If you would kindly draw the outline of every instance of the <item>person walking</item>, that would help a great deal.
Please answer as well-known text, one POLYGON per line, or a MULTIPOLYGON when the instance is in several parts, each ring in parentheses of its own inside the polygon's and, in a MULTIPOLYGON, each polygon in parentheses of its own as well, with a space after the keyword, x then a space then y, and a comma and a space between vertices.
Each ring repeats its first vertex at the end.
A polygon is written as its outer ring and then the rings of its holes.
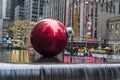
POLYGON ((91 48, 89 51, 89 57, 93 57, 93 53, 91 48))
POLYGON ((78 54, 78 47, 75 47, 74 50, 74 56, 77 56, 78 54))
POLYGON ((85 54, 83 55, 88 57, 89 55, 89 53, 87 49, 86 49, 84 53, 85 54))

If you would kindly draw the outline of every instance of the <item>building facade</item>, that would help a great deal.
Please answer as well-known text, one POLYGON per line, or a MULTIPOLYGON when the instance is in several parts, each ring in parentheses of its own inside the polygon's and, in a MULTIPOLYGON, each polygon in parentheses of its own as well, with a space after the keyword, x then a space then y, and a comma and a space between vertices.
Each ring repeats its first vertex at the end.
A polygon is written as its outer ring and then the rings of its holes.
POLYGON ((0 21, 0 41, 2 41, 3 33, 2 34, 3 29, 4 21, 6 18, 6 6, 7 0, 3 0, 5 1, 1 0, 1 6, 0 4, 1 8, 1 14, 0 18, 1 16, 0 21))
POLYGON ((109 46, 113 47, 114 50, 120 50, 120 16, 116 16, 116 17, 109 18, 108 21, 107 26, 107 30, 108 42, 109 46))
POLYGON ((9 34, 8 23, 14 20, 14 13, 15 5, 16 1, 15 3, 16 0, 3 0, 5 1, 2 0, 0 3, 3 5, 0 5, 2 7, 0 7, 2 10, 1 11, 2 15, 1 13, 0 23, 1 29, 0 28, 1 41, 3 41, 3 39, 5 36, 9 36, 9 34))
POLYGON ((115 1, 112 0, 107 2, 101 3, 99 3, 98 6, 98 10, 97 23, 97 28, 96 26, 97 34, 97 38, 107 39, 107 35, 105 34, 107 34, 106 23, 108 19, 112 17, 119 16, 120 14, 119 10, 120 12, 120 1, 118 0, 113 0, 115 1))
POLYGON ((43 9, 43 17, 41 18, 51 18, 59 20, 63 23, 65 23, 65 16, 66 18, 65 13, 66 5, 65 4, 66 0, 45 0, 44 6, 43 9))
POLYGON ((3 2, 4 1, 0 0, 0 41, 2 41, 2 10, 3 2))
POLYGON ((0 20, 2 17, 2 4, 3 4, 2 0, 0 0, 0 20))
POLYGON ((12 10, 11 3, 12 0, 5 0, 3 1, 2 12, 2 21, 1 19, 2 23, 1 22, 2 26, 2 32, 1 30, 2 36, 2 41, 6 41, 4 39, 4 37, 9 36, 9 33, 8 26, 7 26, 10 21, 12 20, 11 17, 11 10, 12 12, 11 8, 12 10))
POLYGON ((80 6, 79 21, 78 23, 81 25, 79 25, 80 33, 80 38, 81 38, 87 34, 89 35, 89 38, 93 38, 102 39, 106 40, 107 39, 106 32, 106 25, 107 19, 111 18, 109 17, 119 16, 120 14, 120 1, 118 0, 82 0, 78 3, 81 3, 77 6, 80 6))
POLYGON ((25 20, 29 20, 35 22, 37 22, 39 19, 43 14, 43 10, 44 0, 25 0, 24 2, 25 16, 25 20))
POLYGON ((120 15, 120 11, 119 9, 120 5, 120 1, 118 0, 87 0, 45 0, 44 6, 43 9, 43 17, 40 18, 52 18, 57 19, 64 23, 66 27, 73 27, 74 33, 75 31, 75 36, 80 37, 81 40, 84 40, 81 38, 84 38, 86 34, 88 34, 88 38, 104 39, 105 40, 107 39, 106 32, 106 25, 107 19, 109 19, 111 17, 118 16, 120 15), (64 5, 59 5, 62 4, 64 5))
POLYGON ((14 14, 14 20, 19 20, 17 19, 24 20, 25 19, 25 15, 24 4, 24 0, 16 0, 15 8, 14 11, 15 9, 14 14))

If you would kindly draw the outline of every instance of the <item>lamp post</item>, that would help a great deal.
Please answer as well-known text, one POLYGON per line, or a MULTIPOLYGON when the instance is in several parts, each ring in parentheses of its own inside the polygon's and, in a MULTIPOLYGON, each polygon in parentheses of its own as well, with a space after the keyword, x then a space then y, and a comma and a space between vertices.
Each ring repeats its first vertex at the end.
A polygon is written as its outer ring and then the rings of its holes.
MULTIPOLYGON (((70 63, 72 63, 73 50, 73 35, 71 35, 71 50, 70 59, 70 63)), ((72 28, 74 25, 74 0, 72 0, 72 28)))
POLYGON ((88 6, 89 8, 88 3, 88 1, 86 0, 85 3, 85 4, 86 16, 85 14, 86 18, 85 22, 86 20, 85 24, 85 32, 84 30, 85 34, 85 46, 87 50, 87 39, 89 36, 87 32, 88 22, 89 17, 88 13, 89 9, 88 6))
MULTIPOLYGON (((64 7, 64 25, 66 25, 66 0, 64 2, 65 9, 64 7)), ((62 58, 63 63, 64 61, 64 55, 65 53, 63 49, 62 58)))
POLYGON ((74 33, 72 27, 67 27, 66 30, 67 28, 67 33, 70 38, 70 46, 71 50, 70 55, 70 61, 72 64, 72 60, 73 50, 73 37, 74 33))
POLYGON ((88 13, 89 8, 88 3, 88 1, 86 1, 85 4, 86 8, 85 6, 86 13, 86 17, 85 28, 85 34, 87 34, 88 21, 89 18, 88 13))

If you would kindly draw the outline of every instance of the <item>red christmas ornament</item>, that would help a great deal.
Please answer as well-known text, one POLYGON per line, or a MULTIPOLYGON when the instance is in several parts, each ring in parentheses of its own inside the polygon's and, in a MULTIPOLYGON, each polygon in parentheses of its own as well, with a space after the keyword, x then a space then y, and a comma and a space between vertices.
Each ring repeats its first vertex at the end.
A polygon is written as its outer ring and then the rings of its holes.
POLYGON ((68 38, 67 33, 67 32, 64 26, 60 21, 52 19, 44 19, 42 20, 41 20, 34 26, 32 30, 30 39, 34 49, 42 55, 48 57, 52 57, 57 55, 64 50, 65 47, 67 43, 68 38))

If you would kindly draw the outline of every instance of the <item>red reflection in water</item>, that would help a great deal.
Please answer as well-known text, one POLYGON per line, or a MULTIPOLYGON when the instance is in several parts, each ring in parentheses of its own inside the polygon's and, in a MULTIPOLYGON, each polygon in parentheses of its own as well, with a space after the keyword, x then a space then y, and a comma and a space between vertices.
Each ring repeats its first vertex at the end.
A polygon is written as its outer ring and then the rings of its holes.
MULTIPOLYGON (((74 57, 73 55, 72 59, 72 63, 103 63, 104 61, 104 59, 103 58, 93 57, 74 57)), ((64 56, 64 63, 70 63, 70 56, 64 56)))

